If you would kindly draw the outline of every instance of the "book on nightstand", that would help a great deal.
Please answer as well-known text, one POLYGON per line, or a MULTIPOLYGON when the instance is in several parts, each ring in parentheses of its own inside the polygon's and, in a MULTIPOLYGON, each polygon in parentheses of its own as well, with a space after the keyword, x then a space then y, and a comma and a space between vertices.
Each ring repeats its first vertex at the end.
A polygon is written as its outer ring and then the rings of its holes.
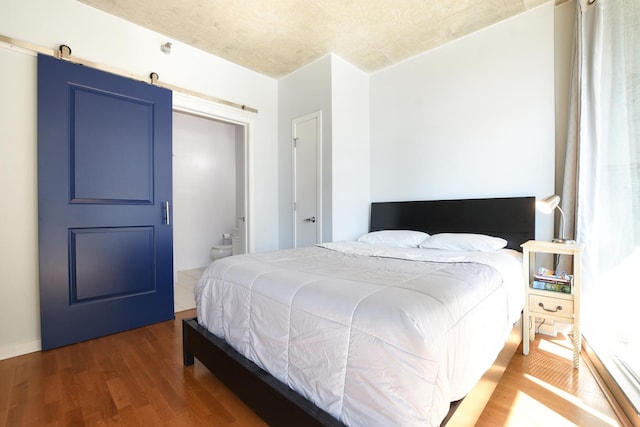
POLYGON ((550 274, 550 273, 546 271, 541 274, 534 274, 533 277, 532 288, 537 289, 565 293, 569 294, 572 293, 572 288, 573 276, 565 274, 559 275, 550 274))

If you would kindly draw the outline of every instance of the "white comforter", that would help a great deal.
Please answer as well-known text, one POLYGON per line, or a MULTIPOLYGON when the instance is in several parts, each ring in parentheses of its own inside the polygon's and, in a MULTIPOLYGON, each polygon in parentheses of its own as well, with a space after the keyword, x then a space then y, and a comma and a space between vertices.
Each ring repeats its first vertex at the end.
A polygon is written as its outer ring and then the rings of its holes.
POLYGON ((223 338, 238 351, 345 424, 355 426, 387 426, 438 425, 447 413, 450 402, 462 398, 493 363, 523 306, 522 264, 518 253, 506 250, 490 253, 456 253, 434 250, 389 248, 354 242, 340 242, 313 247, 231 257, 218 260, 209 266, 196 286, 195 293, 199 323, 216 335, 223 338))

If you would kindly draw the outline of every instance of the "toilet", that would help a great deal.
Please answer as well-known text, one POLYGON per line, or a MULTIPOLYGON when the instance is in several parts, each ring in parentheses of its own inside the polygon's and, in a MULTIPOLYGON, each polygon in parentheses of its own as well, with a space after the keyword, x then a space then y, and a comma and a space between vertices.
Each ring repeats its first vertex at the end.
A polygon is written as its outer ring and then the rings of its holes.
POLYGON ((226 233, 222 235, 222 244, 211 246, 210 256, 213 261, 222 258, 241 253, 240 229, 236 227, 237 228, 233 228, 231 233, 226 233))
POLYGON ((226 257, 231 256, 232 254, 232 245, 230 244, 223 244, 221 245, 216 245, 212 246, 210 253, 210 256, 213 261, 226 257))

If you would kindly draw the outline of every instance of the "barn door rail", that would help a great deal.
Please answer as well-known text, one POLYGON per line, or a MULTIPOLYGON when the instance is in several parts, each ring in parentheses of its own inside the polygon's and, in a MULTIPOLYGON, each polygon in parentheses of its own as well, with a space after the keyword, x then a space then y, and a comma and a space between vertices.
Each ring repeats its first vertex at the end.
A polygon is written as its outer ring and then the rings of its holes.
POLYGON ((143 81, 157 86, 203 99, 253 113, 258 113, 258 110, 252 107, 208 95, 195 91, 168 83, 159 81, 159 74, 152 72, 143 78, 119 69, 70 55, 72 51, 68 45, 60 45, 57 50, 47 48, 30 43, 5 36, 0 33, 0 44, 6 44, 10 48, 18 48, 29 51, 49 55, 61 59, 67 60, 103 71, 129 78, 139 81, 143 81))

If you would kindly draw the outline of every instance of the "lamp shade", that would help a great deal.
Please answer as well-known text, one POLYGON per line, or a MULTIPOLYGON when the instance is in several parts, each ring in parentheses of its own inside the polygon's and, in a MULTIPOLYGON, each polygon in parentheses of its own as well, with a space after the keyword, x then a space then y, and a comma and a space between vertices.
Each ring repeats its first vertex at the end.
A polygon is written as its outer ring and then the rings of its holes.
POLYGON ((570 239, 566 239, 564 233, 564 224, 565 220, 563 211, 559 205, 560 201, 560 197, 557 195, 552 195, 536 202, 536 208, 541 212, 545 214, 550 214, 554 212, 554 209, 558 209, 560 213, 560 238, 554 238, 552 241, 555 243, 574 244, 576 240, 570 239))
POLYGON ((536 201, 536 208, 543 213, 548 214, 552 213, 555 208, 559 205, 560 199, 559 195, 553 195, 543 199, 536 201))

